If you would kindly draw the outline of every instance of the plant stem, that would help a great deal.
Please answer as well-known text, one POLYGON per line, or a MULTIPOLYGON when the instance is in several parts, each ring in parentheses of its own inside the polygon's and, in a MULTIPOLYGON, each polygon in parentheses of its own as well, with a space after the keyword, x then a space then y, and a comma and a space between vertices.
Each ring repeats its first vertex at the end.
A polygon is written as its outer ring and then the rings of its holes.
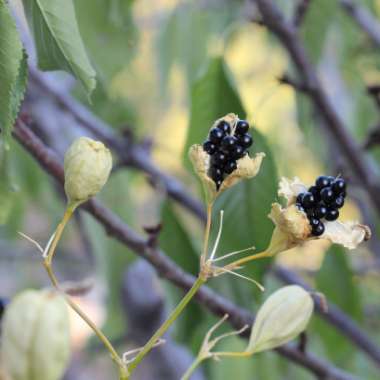
POLYGON ((67 223, 70 219, 76 207, 68 207, 61 222, 57 227, 54 238, 48 250, 48 254, 43 263, 49 277, 56 290, 62 294, 68 304, 95 333, 110 353, 112 358, 117 364, 119 367, 119 372, 120 380, 128 380, 129 376, 128 369, 106 336, 102 332, 77 304, 73 302, 69 296, 68 297, 61 288, 52 268, 52 260, 58 243, 61 237, 67 223))
POLYGON ((193 361, 193 362, 190 367, 189 367, 181 378, 181 380, 189 380, 190 378, 190 377, 197 368, 202 361, 202 359, 198 357, 193 361))
POLYGON ((148 354, 155 344, 158 339, 161 338, 168 329, 181 313, 199 289, 206 281, 204 277, 200 275, 194 283, 192 287, 173 311, 168 318, 155 333, 145 345, 141 351, 131 363, 128 367, 130 373, 132 373, 144 357, 147 353, 148 354))
POLYGON ((204 270, 207 266, 206 262, 211 228, 212 212, 213 202, 207 203, 207 220, 206 224, 203 248, 200 260, 200 272, 198 277, 191 288, 166 320, 145 345, 133 361, 128 366, 128 370, 132 373, 146 355, 149 353, 156 343, 165 333, 182 312, 197 292, 200 287, 207 281, 207 270, 204 274, 204 270))
POLYGON ((51 243, 47 253, 47 256, 45 260, 50 266, 58 243, 61 237, 65 227, 68 222, 73 214, 74 210, 75 212, 75 207, 68 206, 65 211, 62 221, 59 224, 55 232, 55 234, 52 243, 51 243))
POLYGON ((258 259, 274 256, 273 255, 272 253, 268 251, 266 251, 259 253, 255 254, 245 257, 242 258, 233 262, 232 263, 225 266, 226 269, 232 269, 242 265, 248 262, 258 259))
POLYGON ((208 246, 210 234, 211 226, 212 215, 212 211, 213 203, 212 202, 207 204, 207 215, 206 226, 205 231, 203 248, 201 257, 200 261, 201 267, 202 268, 206 261, 208 252, 208 246))

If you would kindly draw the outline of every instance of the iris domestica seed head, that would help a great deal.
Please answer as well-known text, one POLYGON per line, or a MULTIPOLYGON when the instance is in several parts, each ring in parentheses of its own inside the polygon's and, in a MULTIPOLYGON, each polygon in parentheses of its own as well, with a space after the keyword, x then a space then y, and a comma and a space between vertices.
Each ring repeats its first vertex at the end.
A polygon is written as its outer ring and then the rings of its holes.
POLYGON ((323 219, 327 221, 336 221, 339 217, 339 209, 343 207, 346 195, 346 183, 344 179, 340 177, 324 176, 319 176, 316 180, 314 185, 309 188, 307 192, 300 192, 296 198, 296 206, 301 210, 306 212, 310 224, 312 228, 312 236, 321 236, 325 230, 323 219))
POLYGON ((65 185, 65 190, 69 203, 78 204, 86 201, 100 191, 107 181, 112 167, 112 157, 110 152, 102 142, 96 141, 86 137, 80 137, 74 141, 65 154, 64 163, 65 185))
POLYGON ((204 186, 207 197, 207 201, 211 202, 222 192, 242 180, 254 177, 258 172, 260 168, 262 160, 266 155, 263 153, 256 153, 254 157, 250 157, 247 149, 252 143, 251 137, 247 135, 249 125, 246 121, 240 120, 236 114, 228 114, 227 115, 215 121, 209 132, 208 138, 202 145, 196 144, 190 147, 189 153, 190 159, 197 174, 200 178, 204 186))

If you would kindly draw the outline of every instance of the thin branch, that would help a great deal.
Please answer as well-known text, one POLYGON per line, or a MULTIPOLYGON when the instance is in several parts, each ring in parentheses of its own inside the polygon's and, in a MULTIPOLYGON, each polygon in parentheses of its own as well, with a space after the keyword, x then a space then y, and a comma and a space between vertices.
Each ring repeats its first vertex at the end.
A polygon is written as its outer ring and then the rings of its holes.
POLYGON ((306 93, 309 91, 308 90, 307 86, 303 83, 294 79, 287 74, 284 74, 278 78, 278 82, 281 84, 288 85, 292 87, 296 90, 300 92, 306 93))
MULTIPOLYGON (((91 200, 85 204, 84 208, 98 220, 109 234, 132 249, 135 253, 149 261, 161 275, 182 289, 188 290, 194 283, 195 277, 186 273, 171 260, 159 249, 153 249, 147 246, 145 239, 135 232, 118 217, 108 209, 95 200, 91 200)), ((31 130, 26 127, 22 121, 18 120, 12 134, 20 143, 56 181, 63 185, 63 167, 55 152, 48 148, 43 143, 31 130)), ((246 325, 252 325, 254 318, 247 310, 241 308, 204 286, 197 292, 196 299, 214 314, 222 316, 228 314, 231 325, 235 328, 239 329, 246 325)), ((320 377, 338 380, 355 380, 353 376, 310 354, 306 355, 289 344, 276 350, 283 356, 304 367, 320 377)), ((249 330, 243 336, 249 336, 249 330)))
POLYGON ((340 0, 340 4, 358 25, 368 36, 377 47, 380 47, 380 24, 377 20, 365 7, 358 4, 351 0, 340 0))
POLYGON ((48 94, 50 98, 54 99, 61 108, 72 115, 80 124, 91 132, 118 153, 120 159, 124 164, 137 169, 149 175, 153 183, 166 189, 170 197, 184 205, 188 210, 198 217, 205 218, 205 213, 199 202, 188 194, 184 185, 176 179, 169 176, 147 159, 146 148, 140 145, 131 143, 130 139, 118 135, 106 124, 95 116, 85 107, 70 96, 57 89, 34 68, 30 66, 29 69, 31 81, 42 89, 48 94))
POLYGON ((363 187, 368 193, 379 215, 380 213, 380 188, 378 180, 374 175, 362 153, 362 150, 347 129, 326 93, 318 77, 315 69, 311 63, 304 47, 295 27, 290 23, 288 23, 272 0, 252 0, 256 3, 261 14, 265 25, 279 40, 287 51, 297 70, 300 78, 307 89, 307 93, 319 114, 321 115, 325 123, 323 123, 331 134, 346 160, 351 166, 354 173, 363 187))
POLYGON ((295 9, 294 15, 293 18, 293 25, 298 28, 301 26, 305 18, 311 2, 311 0, 299 0, 299 1, 295 9))
MULTIPOLYGON (((103 138, 102 135, 107 136, 112 140, 106 140, 116 149, 116 153, 120 154, 124 153, 117 148, 117 144, 111 142, 116 137, 107 131, 112 129, 91 115, 91 117, 87 119, 86 115, 88 115, 89 111, 69 96, 62 94, 56 90, 50 85, 46 83, 46 79, 39 73, 37 73, 35 69, 32 73, 33 77, 38 74, 38 80, 49 96, 64 104, 64 110, 75 116, 75 114, 78 121, 82 120, 86 125, 91 126, 90 130, 99 138, 103 138)), ((199 201, 195 199, 189 194, 185 190, 181 190, 180 196, 172 189, 183 189, 183 185, 177 187, 178 181, 174 178, 166 174, 162 181, 159 176, 157 181, 168 187, 166 188, 169 196, 170 196, 187 209, 191 211, 204 223, 206 222, 206 215, 199 201)), ((145 169, 154 167, 154 163, 150 161, 150 157, 144 156, 143 158, 146 162, 145 166, 141 166, 139 170, 145 172, 145 169)), ((356 335, 348 330, 343 332, 348 338, 352 340, 352 343, 356 345, 356 343, 351 337, 356 335)), ((345 318, 350 321, 349 326, 356 326, 354 322, 345 314, 345 318)), ((156 168, 152 171, 158 175, 163 172, 156 168)), ((371 345, 371 340, 364 334, 362 339, 367 340, 371 345)), ((181 286, 187 290, 192 284, 187 287, 181 286)), ((146 243, 146 239, 142 239, 142 243, 146 243)), ((299 276, 293 273, 296 279, 299 276)), ((169 278, 170 272, 165 277, 169 278)), ((334 314, 334 309, 332 309, 331 314, 334 314)), ((182 286, 180 281, 177 285, 182 286)), ((242 326, 235 324, 235 327, 242 326)), ((377 361, 376 356, 373 360, 377 361)), ((221 311, 220 315, 224 314, 221 311)))

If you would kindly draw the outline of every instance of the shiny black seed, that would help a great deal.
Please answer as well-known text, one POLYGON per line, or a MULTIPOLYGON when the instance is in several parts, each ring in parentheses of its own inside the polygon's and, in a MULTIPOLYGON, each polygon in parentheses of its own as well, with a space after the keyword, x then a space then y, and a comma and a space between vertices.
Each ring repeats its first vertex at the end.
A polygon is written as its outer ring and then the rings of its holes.
POLYGON ((338 219, 339 215, 339 211, 337 209, 329 208, 326 214, 325 219, 329 221, 333 221, 337 219, 338 219))
POLYGON ((220 167, 216 166, 212 166, 210 169, 210 177, 215 181, 223 178, 223 169, 220 167))
POLYGON ((245 134, 239 137, 239 144, 243 146, 244 148, 248 148, 252 145, 253 141, 252 137, 248 134, 245 134))
POLYGON ((315 204, 315 200, 313 194, 309 193, 311 192, 305 192, 302 198, 302 203, 301 201, 302 206, 306 209, 312 208, 315 204))
POLYGON ((305 212, 305 210, 300 203, 296 203, 295 205, 300 211, 305 212))
POLYGON ((318 202, 321 200, 320 195, 320 190, 315 186, 311 186, 308 191, 313 194, 315 201, 318 202))
POLYGON ((306 212, 308 218, 311 219, 309 218, 313 218, 315 217, 314 208, 309 208, 311 209, 307 209, 306 212))
POLYGON ((335 195, 331 187, 326 187, 322 189, 320 193, 321 197, 322 200, 327 204, 328 204, 332 203, 335 198, 335 195))
POLYGON ((220 187, 223 181, 223 179, 217 179, 219 180, 214 180, 214 181, 216 185, 217 190, 219 190, 220 187))
POLYGON ((323 234, 325 230, 325 227, 323 223, 321 222, 319 222, 319 224, 315 226, 312 227, 312 235, 317 236, 319 236, 323 234))
POLYGON ((235 160, 234 160, 227 162, 227 163, 224 168, 224 172, 228 174, 230 174, 235 170, 237 169, 237 164, 235 160))
POLYGON ((339 195, 341 196, 336 197, 332 203, 331 202, 331 206, 335 208, 339 208, 343 207, 345 201, 343 196, 339 195))
POLYGON ((317 226, 321 223, 319 219, 315 218, 309 218, 309 222, 312 227, 313 228, 317 226))
POLYGON ((243 120, 239 120, 236 125, 235 134, 240 135, 242 135, 248 132, 249 128, 249 125, 247 121, 243 120))
POLYGON ((229 134, 231 132, 231 128, 228 122, 227 122, 223 120, 219 123, 218 123, 217 127, 222 130, 225 134, 229 134))
POLYGON ((211 129, 209 133, 209 140, 215 144, 219 144, 222 139, 225 135, 225 133, 220 129, 215 127, 211 129))
POLYGON ((305 193, 300 193, 297 195, 296 202, 296 203, 301 204, 302 204, 302 200, 303 196, 305 193))
POLYGON ((321 190, 322 189, 330 185, 331 183, 331 178, 328 176, 319 176, 316 180, 316 182, 315 183, 317 188, 321 190))
POLYGON ((203 147, 204 151, 211 155, 215 153, 217 149, 216 145, 209 140, 208 140, 204 142, 203 147))
POLYGON ((228 135, 224 137, 223 138, 221 142, 221 146, 223 150, 228 151, 232 150, 236 145, 237 143, 237 138, 233 136, 228 135))
POLYGON ((332 186, 331 186, 335 194, 340 194, 345 191, 346 187, 346 183, 343 178, 338 178, 333 181, 332 186))
POLYGON ((315 208, 314 212, 315 216, 320 219, 324 218, 327 212, 327 208, 323 205, 319 205, 315 208))
POLYGON ((219 166, 224 165, 224 164, 227 160, 227 155, 224 153, 219 151, 212 155, 212 159, 211 161, 213 165, 219 166))
POLYGON ((231 152, 233 158, 238 159, 242 158, 246 153, 245 149, 241 146, 239 145, 235 145, 231 152))

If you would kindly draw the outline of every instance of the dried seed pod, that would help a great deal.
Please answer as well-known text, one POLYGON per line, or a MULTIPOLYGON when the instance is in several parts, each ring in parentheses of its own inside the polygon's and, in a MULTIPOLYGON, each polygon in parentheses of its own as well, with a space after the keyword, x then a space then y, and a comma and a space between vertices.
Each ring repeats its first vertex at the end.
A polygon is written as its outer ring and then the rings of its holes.
POLYGON ((281 178, 278 194, 286 199, 287 203, 286 208, 277 203, 272 204, 272 208, 269 217, 276 226, 274 230, 269 248, 267 249, 272 255, 289 249, 302 244, 306 241, 317 239, 326 239, 333 243, 341 245, 349 249, 354 249, 361 243, 369 239, 371 235, 369 227, 356 222, 341 222, 337 220, 324 222, 324 229, 323 233, 316 236, 313 232, 309 221, 305 212, 299 209, 296 205, 298 195, 307 191, 306 186, 297 178, 290 180, 281 178))
POLYGON ((1 355, 4 368, 13 380, 60 380, 68 363, 70 347, 69 336, 69 321, 67 308, 64 298, 56 292, 48 291, 26 290, 16 296, 8 306, 5 313, 2 326, 1 355))
POLYGON ((301 287, 296 285, 290 285, 282 288, 273 293, 264 303, 260 308, 253 326, 249 343, 246 352, 255 353, 281 346, 291 340, 304 331, 312 315, 314 304, 310 294, 301 287))
POLYGON ((65 184, 65 190, 69 203, 77 205, 86 201, 100 191, 107 181, 112 167, 112 157, 110 152, 102 142, 96 141, 86 137, 80 137, 74 141, 67 151, 64 160, 65 184))

